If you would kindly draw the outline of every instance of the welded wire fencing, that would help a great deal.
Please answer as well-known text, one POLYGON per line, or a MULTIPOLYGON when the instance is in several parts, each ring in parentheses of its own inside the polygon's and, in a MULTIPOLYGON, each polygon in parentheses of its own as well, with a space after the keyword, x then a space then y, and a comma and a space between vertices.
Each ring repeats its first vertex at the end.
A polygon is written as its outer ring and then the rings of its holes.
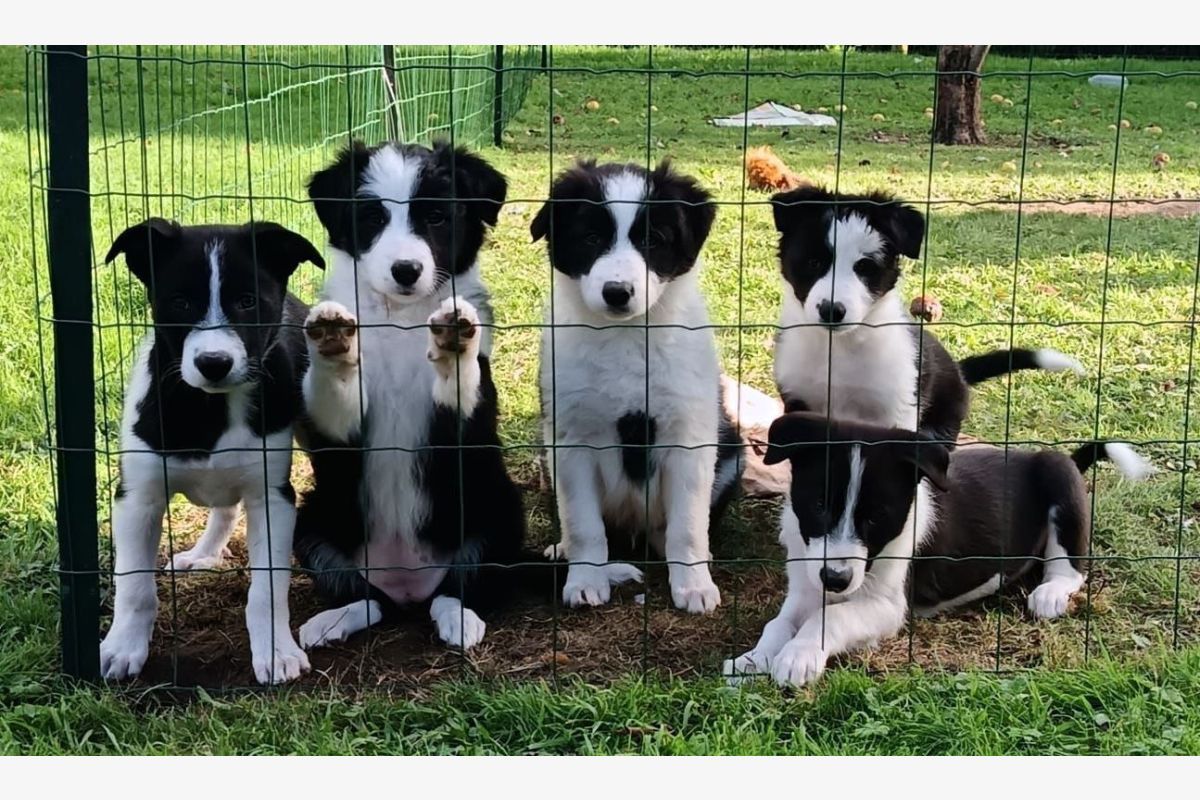
MULTIPOLYGON (((554 481, 538 465, 544 441, 537 382, 539 335, 556 326, 551 287, 563 278, 529 240, 529 219, 548 198, 553 178, 577 157, 653 166, 665 155, 712 191, 718 217, 704 251, 703 282, 719 356, 746 445, 744 492, 713 527, 711 564, 724 601, 711 615, 687 615, 673 607, 663 558, 643 536, 624 558, 647 569, 646 586, 616 590, 612 604, 598 609, 564 609, 558 587, 489 619, 485 644, 465 657, 442 646, 418 612, 313 655, 314 679, 374 686, 472 673, 499 678, 673 674, 717 676, 722 661, 750 649, 787 590, 777 540, 779 503, 748 442, 766 416, 746 411, 752 386, 773 398, 772 346, 781 324, 779 268, 768 193, 746 184, 744 157, 749 148, 769 144, 804 178, 838 192, 889 189, 926 215, 922 256, 904 269, 902 297, 939 296, 947 316, 922 322, 958 358, 999 347, 1054 347, 1082 361, 1084 377, 1022 373, 975 389, 963 433, 1003 447, 1068 449, 1096 437, 1130 442, 1155 463, 1157 475, 1137 487, 1092 472, 1088 578, 1068 619, 1031 622, 1016 588, 973 609, 926 621, 909 614, 904 634, 856 656, 868 669, 1069 667, 1101 653, 1118 656, 1195 642, 1200 601, 1192 413, 1195 315, 1200 264, 1200 186, 1194 140, 1200 68, 1191 61, 1145 61, 1126 54, 1076 62, 1038 55, 993 57, 983 72, 986 147, 933 145, 937 75, 932 55, 823 50, 382 46, 374 47, 29 47, 26 52, 30 224, 48 454, 53 456, 59 531, 64 668, 74 676, 98 676, 97 643, 112 611, 111 504, 119 482, 121 410, 130 367, 150 323, 144 289, 121 263, 103 264, 103 255, 120 231, 152 215, 192 224, 271 219, 324 246, 326 235, 306 197, 306 182, 352 140, 427 143, 440 138, 475 149, 509 178, 508 200, 480 260, 496 311, 492 365, 500 398, 500 434, 506 463, 523 494, 531 550, 559 541, 554 481), (832 119, 830 126, 761 128, 712 126, 711 118, 744 114, 768 99, 832 119), (1096 73, 1124 77, 1116 89, 1089 85, 1096 73)), ((161 607, 145 681, 224 688, 251 683, 242 613, 246 578, 236 537, 233 560, 212 574, 159 573, 161 607)), ((200 535, 204 517, 179 500, 166 518, 160 564, 200 535)), ((321 608, 307 576, 296 574, 291 590, 293 628, 321 608)), ((288 285, 306 303, 317 299, 323 273, 305 266, 288 285)), ((300 489, 310 480, 298 448, 293 478, 300 489)))

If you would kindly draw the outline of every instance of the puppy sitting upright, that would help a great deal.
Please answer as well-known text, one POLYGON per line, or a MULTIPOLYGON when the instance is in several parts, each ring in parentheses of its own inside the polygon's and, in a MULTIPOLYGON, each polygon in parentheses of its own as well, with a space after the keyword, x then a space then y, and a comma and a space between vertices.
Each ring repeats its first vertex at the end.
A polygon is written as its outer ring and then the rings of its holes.
POLYGON ((310 181, 309 194, 329 238, 331 270, 323 290, 325 301, 314 307, 307 320, 311 365, 303 384, 306 408, 305 443, 311 450, 315 487, 305 497, 298 515, 295 549, 300 564, 313 572, 317 590, 338 607, 316 615, 300 628, 300 642, 306 649, 342 639, 377 622, 400 605, 427 603, 441 640, 465 649, 480 643, 486 626, 477 613, 501 599, 512 573, 496 566, 520 561, 525 523, 520 496, 505 470, 497 429, 497 394, 490 375, 491 313, 476 259, 487 229, 494 225, 506 195, 506 179, 482 159, 462 149, 385 143, 371 149, 356 142, 310 181))
POLYGON ((766 625, 755 649, 724 665, 729 678, 769 671, 779 684, 802 685, 822 674, 828 657, 874 644, 899 632, 906 620, 910 594, 922 616, 937 613, 989 596, 1041 566, 1041 579, 1026 601, 1035 618, 1054 618, 1066 614, 1071 596, 1083 586, 1091 523, 1084 473, 1096 460, 1111 459, 1126 478, 1140 479, 1151 469, 1128 445, 1111 442, 1088 443, 1069 456, 1052 450, 1018 450, 971 443, 951 451, 909 430, 826 420, 823 416, 794 411, 771 424, 766 464, 790 460, 793 477, 779 537, 787 552, 788 593, 778 616, 766 625))
MULTIPOLYGON (((897 287, 901 275, 900 257, 918 258, 926 229, 921 212, 884 194, 836 196, 820 188, 806 187, 771 197, 776 227, 780 234, 779 259, 786 284, 774 362, 776 381, 787 411, 827 412, 835 418, 916 430, 952 446, 969 409, 968 385, 958 365, 928 328, 918 326, 905 309, 897 287)), ((1083 371, 1076 361, 1054 350, 997 351, 963 360, 971 384, 1018 369, 1031 368, 1083 371)))
POLYGON ((290 630, 287 598, 295 496, 290 481, 292 425, 300 405, 299 386, 305 347, 299 329, 305 309, 284 290, 290 274, 305 260, 324 267, 323 259, 306 239, 274 223, 186 227, 157 217, 123 231, 107 254, 106 263, 123 253, 130 270, 147 286, 155 328, 144 338, 127 386, 121 436, 120 480, 113 508, 115 591, 113 627, 100 645, 102 675, 111 680, 138 675, 146 660, 157 609, 154 571, 164 513, 172 496, 181 492, 193 503, 212 508, 204 535, 190 551, 175 553, 169 568, 183 570, 219 567, 236 520, 238 502, 246 508, 251 581, 246 613, 255 677, 263 684, 291 680, 309 668, 307 656, 298 648, 290 630))
POLYGON ((547 459, 554 477, 563 539, 548 551, 571 561, 562 597, 568 606, 599 605, 610 600, 610 582, 641 575, 623 565, 608 565, 608 528, 649 534, 652 546, 667 559, 673 604, 691 612, 711 612, 721 600, 708 568, 710 510, 720 508, 736 487, 740 471, 739 438, 722 408, 716 346, 698 279, 698 257, 716 215, 710 196, 691 178, 675 173, 665 162, 652 172, 638 166, 584 161, 560 174, 530 228, 535 241, 546 237, 554 274, 549 324, 542 332, 540 379, 545 443, 552 448, 547 459))

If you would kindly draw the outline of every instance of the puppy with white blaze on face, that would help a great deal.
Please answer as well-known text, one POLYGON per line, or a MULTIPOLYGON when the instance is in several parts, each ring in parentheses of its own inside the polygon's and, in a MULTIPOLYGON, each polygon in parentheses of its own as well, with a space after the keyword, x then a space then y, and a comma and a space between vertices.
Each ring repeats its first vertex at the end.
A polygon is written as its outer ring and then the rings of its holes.
POLYGON ((793 477, 779 537, 787 553, 788 592, 779 615, 766 625, 754 649, 724 664, 724 674, 734 683, 751 674, 770 673, 780 685, 802 685, 819 677, 829 656, 873 645, 899 632, 907 619, 910 593, 918 615, 930 616, 973 602, 1042 571, 1040 582, 1028 595, 1028 610, 1039 619, 1065 615, 1072 595, 1082 587, 1091 523, 1084 474, 1098 460, 1112 460, 1124 477, 1140 480, 1151 468, 1127 445, 1114 442, 1088 442, 1069 456, 1052 450, 1016 450, 972 443, 952 450, 909 430, 828 420, 822 415, 792 411, 772 423, 765 463, 790 461, 793 477))
POLYGON ((520 495, 505 470, 498 433, 498 401, 490 370, 492 314, 477 260, 487 229, 495 224, 507 191, 505 178, 478 155, 439 143, 432 148, 388 142, 372 148, 356 142, 310 179, 309 193, 329 241, 330 273, 323 289, 324 301, 313 308, 306 323, 311 363, 302 385, 306 413, 301 426, 313 465, 314 487, 303 499, 297 520, 295 551, 301 565, 312 572, 316 588, 334 607, 316 615, 300 628, 300 644, 308 649, 347 638, 406 605, 425 604, 442 642, 467 649, 482 641, 486 625, 478 613, 501 602, 511 591, 517 571, 498 567, 523 561, 524 516, 520 495))
POLYGON ((164 515, 172 495, 182 494, 195 504, 211 508, 205 533, 193 548, 173 554, 166 568, 179 571, 220 568, 237 518, 237 504, 245 506, 251 579, 246 615, 255 677, 264 684, 294 679, 310 667, 306 654, 298 648, 289 627, 288 594, 295 497, 290 481, 292 425, 300 410, 300 381, 306 356, 300 326, 307 308, 285 291, 289 276, 305 260, 324 268, 324 261, 308 240, 274 223, 261 222, 240 226, 186 226, 155 218, 125 230, 112 244, 106 263, 123 253, 130 271, 147 286, 155 327, 144 339, 127 386, 121 434, 120 482, 113 508, 115 591, 113 625, 100 646, 102 675, 109 680, 136 676, 145 664, 157 609, 154 569, 164 515))
POLYGON ((721 600, 709 570, 708 528, 736 489, 741 471, 740 438, 723 409, 716 346, 698 279, 700 253, 716 214, 710 195, 691 178, 675 172, 665 162, 652 171, 630 164, 603 164, 583 160, 560 175, 530 228, 534 240, 546 239, 553 268, 552 298, 541 342, 540 389, 547 465, 554 480, 563 538, 546 553, 570 561, 562 598, 569 607, 605 604, 616 581, 642 578, 632 566, 609 563, 609 534, 646 535, 659 556, 667 560, 673 603, 694 614, 712 611, 721 600))
POLYGON ((839 195, 811 186, 773 196, 771 201, 779 240, 779 257, 785 288, 774 362, 776 383, 788 411, 827 412, 833 417, 921 431, 953 446, 969 408, 968 386, 1020 369, 1084 371, 1077 361, 1053 350, 999 350, 955 362, 933 334, 910 317, 900 295, 901 257, 918 258, 924 238, 925 222, 921 212, 885 194, 839 195))

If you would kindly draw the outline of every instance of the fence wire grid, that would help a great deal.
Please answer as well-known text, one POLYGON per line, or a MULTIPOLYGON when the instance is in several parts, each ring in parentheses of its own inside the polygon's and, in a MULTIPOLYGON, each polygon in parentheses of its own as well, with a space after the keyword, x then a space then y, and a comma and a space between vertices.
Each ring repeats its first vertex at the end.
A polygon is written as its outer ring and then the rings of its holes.
MULTIPOLYGON (((529 222, 560 171, 581 157, 654 166, 665 156, 711 191, 719 213, 703 253, 701 278, 723 371, 734 382, 739 425, 750 418, 753 388, 773 398, 772 343, 778 329, 781 285, 769 194, 747 187, 743 153, 768 144, 802 177, 839 193, 888 189, 926 215, 922 257, 903 266, 902 297, 937 295, 946 318, 926 323, 957 359, 999 347, 1053 347, 1081 360, 1087 376, 1024 372, 975 388, 963 433, 1003 447, 1068 449, 1095 438, 1129 441, 1158 469, 1147 484, 1129 485, 1104 468, 1088 474, 1093 514, 1086 584, 1072 615, 1042 624, 1031 620, 1016 589, 940 618, 909 618, 902 635, 836 661, 881 672, 914 664, 933 670, 1071 668, 1099 654, 1123 657, 1154 647, 1194 644, 1200 600, 1192 414, 1195 317, 1200 274, 1200 150, 1181 140, 1197 133, 1200 62, 1112 56, 1063 60, 1039 53, 991 55, 982 72, 986 147, 934 145, 935 57, 854 49, 676 48, 203 46, 26 48, 29 207, 45 433, 58 514, 64 670, 83 677, 98 676, 97 638, 111 620, 113 564, 110 527, 118 476, 122 399, 137 345, 152 325, 143 288, 119 260, 106 266, 101 257, 121 230, 152 215, 190 224, 271 220, 299 232, 324 251, 326 237, 305 194, 306 181, 350 141, 454 142, 479 152, 509 179, 508 199, 479 260, 496 312, 492 366, 500 398, 501 449, 525 502, 530 548, 539 549, 560 539, 554 496, 537 457, 560 446, 540 440, 537 345, 557 276, 540 245, 529 244, 529 222), (834 117, 831 128, 717 128, 709 119, 746 112, 768 99, 834 117), (1116 89, 1088 85, 1098 73, 1126 78, 1116 89)), ((646 569, 646 585, 615 590, 611 606, 566 610, 557 594, 543 602, 523 600, 488 618, 484 643, 464 655, 440 644, 424 611, 309 654, 314 668, 302 683, 418 686, 442 676, 609 680, 629 675, 717 676, 722 662, 750 649, 787 590, 777 538, 780 499, 748 488, 713 526, 711 565, 724 602, 712 615, 688 615, 673 608, 664 565, 644 537, 622 558, 646 569)), ((142 683, 227 689, 253 686, 243 614, 248 573, 240 527, 225 567, 191 574, 158 569, 159 615, 142 683)), ((204 530, 204 513, 176 497, 167 514, 161 565, 204 530)), ((293 629, 324 607, 295 565, 290 600, 293 629)), ((311 266, 295 273, 288 289, 311 304, 324 276, 311 266)), ((292 480, 299 491, 310 485, 306 456, 296 447, 292 480)))

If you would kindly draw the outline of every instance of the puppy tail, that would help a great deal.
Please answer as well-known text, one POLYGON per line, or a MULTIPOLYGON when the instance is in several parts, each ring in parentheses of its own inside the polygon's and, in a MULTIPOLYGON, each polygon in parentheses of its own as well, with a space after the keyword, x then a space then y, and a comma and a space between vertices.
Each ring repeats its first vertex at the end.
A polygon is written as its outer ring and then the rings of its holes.
POLYGON ((1155 471, 1154 467, 1128 444, 1117 442, 1096 441, 1080 446, 1070 456, 1082 474, 1098 462, 1107 460, 1111 461, 1125 478, 1135 481, 1140 481, 1155 471))
POLYGON ((1056 350, 1046 348, 1033 350, 1020 348, 995 350, 984 354, 968 357, 959 361, 959 366, 967 385, 973 385, 1020 370, 1037 369, 1049 371, 1071 371, 1078 375, 1086 374, 1081 364, 1075 359, 1056 350))

